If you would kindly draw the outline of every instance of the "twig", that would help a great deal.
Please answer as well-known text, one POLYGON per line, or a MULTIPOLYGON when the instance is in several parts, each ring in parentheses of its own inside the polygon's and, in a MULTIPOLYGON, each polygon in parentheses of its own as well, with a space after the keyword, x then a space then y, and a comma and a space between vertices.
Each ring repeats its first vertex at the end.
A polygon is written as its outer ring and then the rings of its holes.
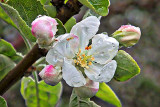
MULTIPOLYGON (((41 57, 46 55, 47 54, 47 50, 43 49, 40 49, 38 46, 38 44, 36 44, 24 58, 24 59, 17 64, 16 67, 11 70, 0 82, 0 95, 2 95, 13 85, 24 76, 25 71, 36 61, 41 57)), ((77 1, 79 0, 69 0, 68 3, 69 4, 64 4, 64 0, 56 0, 52 1, 53 6, 55 4, 57 5, 55 5, 58 10, 57 17, 58 18, 64 23, 71 17, 75 14, 79 12, 80 11, 80 7, 83 6, 77 1), (62 3, 63 1, 63 3, 60 7, 60 2, 62 3)))
POLYGON ((25 56, 23 60, 16 65, 16 67, 11 70, 0 82, 0 95, 3 95, 4 91, 5 92, 14 84, 20 79, 22 78, 26 70, 37 60, 41 57, 46 55, 47 51, 43 49, 41 49, 37 46, 39 45, 37 43, 26 56, 25 56))

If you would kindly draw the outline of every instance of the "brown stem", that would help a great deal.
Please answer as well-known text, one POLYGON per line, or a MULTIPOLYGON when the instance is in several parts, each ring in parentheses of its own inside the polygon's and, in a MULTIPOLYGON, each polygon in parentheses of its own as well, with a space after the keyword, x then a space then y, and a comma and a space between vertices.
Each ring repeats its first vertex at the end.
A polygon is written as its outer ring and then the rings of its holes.
MULTIPOLYGON (((41 50, 38 46, 38 44, 36 44, 24 58, 23 60, 16 65, 16 67, 11 70, 0 82, 0 95, 2 95, 13 85, 19 80, 21 79, 28 68, 36 61, 41 57, 46 55, 47 51, 48 50, 42 49, 41 50)), ((83 6, 77 1, 79 0, 70 0, 67 2, 69 3, 65 5, 64 2, 64 0, 54 0, 54 1, 52 0, 52 4, 57 4, 55 5, 58 10, 57 14, 57 18, 58 18, 64 23, 71 17, 80 11, 80 7, 83 6), (62 2, 62 6, 61 4, 62 2)))
POLYGON ((57 16, 56 17, 62 21, 64 23, 70 18, 79 12, 82 5, 78 0, 68 0, 68 1, 65 5, 64 2, 66 0, 52 0, 51 3, 56 7, 57 11, 57 16))

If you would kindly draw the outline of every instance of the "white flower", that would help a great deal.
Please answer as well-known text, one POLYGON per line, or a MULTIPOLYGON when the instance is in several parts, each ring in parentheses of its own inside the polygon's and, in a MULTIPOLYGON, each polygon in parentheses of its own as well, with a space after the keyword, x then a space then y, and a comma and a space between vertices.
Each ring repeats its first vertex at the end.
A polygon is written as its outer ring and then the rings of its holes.
POLYGON ((96 35, 100 22, 95 16, 91 16, 78 23, 74 26, 73 27, 70 33, 62 35, 57 38, 58 42, 54 43, 52 49, 50 49, 46 57, 47 62, 52 65, 57 66, 61 66, 62 68, 62 75, 67 84, 73 87, 80 87, 86 85, 86 81, 87 77, 91 80, 95 81, 96 82, 108 82, 113 78, 117 65, 116 61, 111 59, 113 59, 114 58, 118 51, 119 44, 117 40, 104 34, 100 34, 96 35))

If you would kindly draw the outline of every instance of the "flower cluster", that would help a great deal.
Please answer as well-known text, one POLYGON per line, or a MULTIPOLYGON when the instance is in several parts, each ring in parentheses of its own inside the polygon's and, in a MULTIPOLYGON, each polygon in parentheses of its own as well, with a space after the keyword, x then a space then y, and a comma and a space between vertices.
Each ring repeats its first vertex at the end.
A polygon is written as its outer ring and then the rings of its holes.
POLYGON ((90 97, 92 96, 98 91, 99 87, 99 82, 108 82, 113 78, 117 65, 116 61, 111 59, 113 59, 114 58, 118 51, 119 44, 117 40, 104 34, 97 34, 96 36, 96 33, 100 24, 100 21, 95 16, 91 16, 78 23, 72 28, 70 33, 67 33, 58 37, 49 51, 46 57, 46 61, 51 65, 47 66, 47 68, 44 68, 40 74, 41 77, 48 83, 53 85, 54 84, 62 78, 59 78, 58 77, 61 73, 63 78, 69 86, 73 87, 77 87, 75 89, 77 94, 82 93, 89 88, 89 92, 82 94, 78 94, 83 97, 85 96, 90 97), (49 69, 49 66, 52 68, 52 64, 54 66, 60 67, 63 69, 57 73, 56 69, 49 69), (54 81, 57 77, 58 78, 58 80, 54 81))
MULTIPOLYGON (((52 85, 56 85, 63 78, 69 86, 74 87, 76 94, 82 97, 91 97, 95 95, 99 88, 99 82, 109 82, 113 77, 115 73, 117 65, 116 61, 112 60, 116 55, 118 51, 119 47, 119 43, 116 39, 105 34, 96 34, 98 30, 100 23, 99 19, 94 16, 90 16, 73 26, 70 32, 62 35, 58 36, 50 49, 47 54, 46 61, 51 65, 47 65, 39 74, 44 81, 48 84, 52 85)), ((51 44, 52 39, 55 34, 57 30, 57 24, 55 20, 46 16, 44 16, 35 20, 32 24, 32 33, 38 37, 42 42, 38 42, 42 45, 43 44, 47 45, 51 44), (41 37, 44 38, 45 39, 41 39, 41 37)), ((123 33, 123 37, 120 41, 126 40, 124 36, 126 34, 130 36, 128 32, 135 34, 138 39, 141 31, 137 28, 133 28, 130 24, 126 26, 123 26, 113 34, 123 33)))

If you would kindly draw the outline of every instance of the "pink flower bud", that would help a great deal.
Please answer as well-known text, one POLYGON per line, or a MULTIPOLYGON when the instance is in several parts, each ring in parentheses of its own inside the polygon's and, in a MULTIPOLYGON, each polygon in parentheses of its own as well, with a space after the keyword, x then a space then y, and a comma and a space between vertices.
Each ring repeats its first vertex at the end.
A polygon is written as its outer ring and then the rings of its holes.
POLYGON ((75 88, 75 92, 79 97, 84 98, 91 98, 92 97, 98 92, 99 88, 99 82, 95 82, 91 80, 87 79, 86 82, 87 82, 85 86, 79 87, 75 87, 74 90, 75 88))
POLYGON ((57 67, 57 69, 52 65, 47 65, 39 74, 39 75, 44 81, 46 83, 53 86, 57 84, 61 81, 62 77, 60 68, 58 69, 57 67))
POLYGON ((122 25, 115 33, 114 31, 113 37, 117 39, 119 42, 121 46, 129 47, 134 45, 139 41, 141 34, 140 28, 138 27, 137 27, 130 25, 122 25))
POLYGON ((51 44, 51 43, 54 38, 55 33, 56 35, 57 30, 57 26, 58 24, 55 19, 52 18, 48 16, 43 16, 36 18, 32 23, 32 30, 31 30, 33 35, 37 38, 37 41, 39 45, 43 47, 43 46, 47 46, 51 44))

